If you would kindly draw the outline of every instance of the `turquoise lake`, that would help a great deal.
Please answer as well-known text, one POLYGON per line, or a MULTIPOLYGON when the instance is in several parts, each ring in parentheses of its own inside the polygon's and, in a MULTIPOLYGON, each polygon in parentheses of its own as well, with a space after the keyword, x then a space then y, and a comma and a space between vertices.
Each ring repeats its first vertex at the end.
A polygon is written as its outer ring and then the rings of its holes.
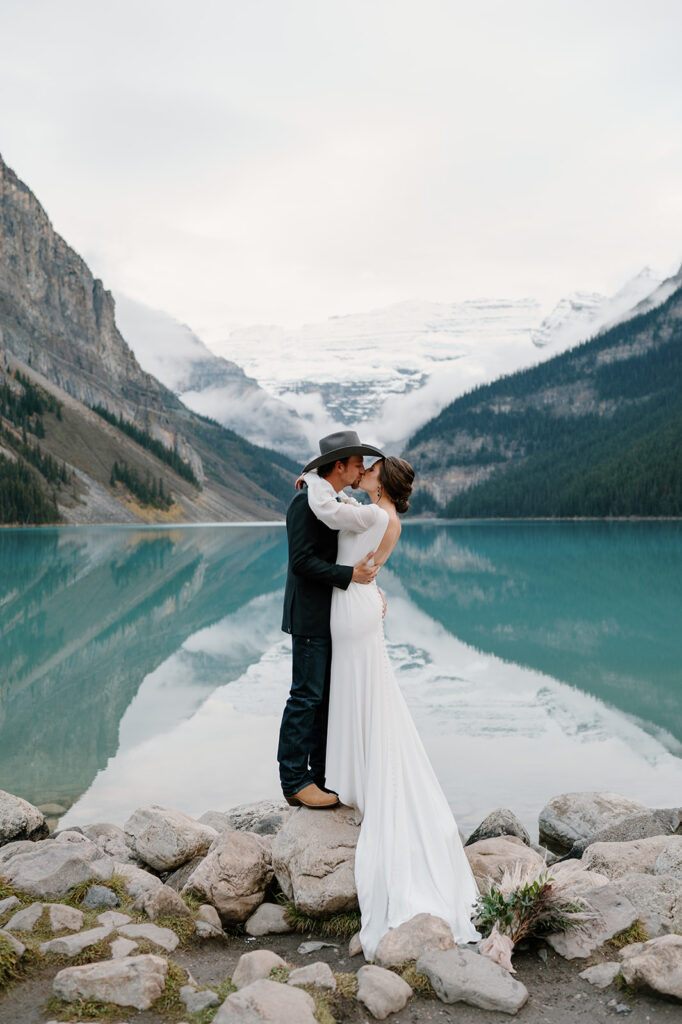
MULTIPOLYGON (((60 528, 0 530, 0 787, 40 805, 58 804, 50 823, 123 822, 135 807, 152 802, 175 806, 193 815, 279 794, 275 756, 279 721, 290 683, 289 640, 279 629, 287 556, 283 525, 167 528, 60 528)), ((598 789, 620 792, 653 807, 679 805, 682 791, 682 524, 675 522, 589 523, 428 523, 406 523, 399 546, 379 579, 389 601, 385 630, 396 674, 460 827, 466 834, 495 806, 513 808, 536 838, 538 812, 547 799, 563 791, 598 789)))

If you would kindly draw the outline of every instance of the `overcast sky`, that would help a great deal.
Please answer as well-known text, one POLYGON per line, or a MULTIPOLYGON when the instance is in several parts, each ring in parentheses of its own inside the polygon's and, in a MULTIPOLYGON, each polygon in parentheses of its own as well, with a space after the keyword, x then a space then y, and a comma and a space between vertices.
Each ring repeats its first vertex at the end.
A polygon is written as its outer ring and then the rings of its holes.
POLYGON ((155 0, 1 0, 3 56, 0 66, 0 153, 42 201, 56 229, 82 254, 105 285, 169 312, 200 331, 251 323, 296 324, 410 299, 458 300, 482 296, 535 296, 546 304, 575 289, 612 292, 646 264, 667 272, 682 262, 682 2, 673 0, 155 0))

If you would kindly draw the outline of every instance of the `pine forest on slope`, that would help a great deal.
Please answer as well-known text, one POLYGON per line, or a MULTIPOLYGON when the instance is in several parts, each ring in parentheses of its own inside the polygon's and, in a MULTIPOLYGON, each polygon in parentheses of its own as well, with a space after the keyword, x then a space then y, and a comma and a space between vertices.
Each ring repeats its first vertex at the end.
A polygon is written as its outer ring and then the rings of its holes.
POLYGON ((682 289, 678 289, 665 303, 531 369, 521 371, 478 388, 456 400, 414 435, 404 455, 416 465, 424 485, 415 500, 414 511, 435 511, 447 517, 682 516, 682 289))

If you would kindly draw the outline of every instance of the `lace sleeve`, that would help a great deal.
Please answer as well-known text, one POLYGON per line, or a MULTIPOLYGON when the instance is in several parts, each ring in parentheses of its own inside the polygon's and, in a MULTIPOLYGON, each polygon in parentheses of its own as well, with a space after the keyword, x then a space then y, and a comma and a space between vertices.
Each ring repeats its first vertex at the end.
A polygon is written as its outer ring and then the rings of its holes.
POLYGON ((307 472, 303 478, 307 485, 307 493, 309 506, 314 515, 321 521, 330 528, 337 531, 343 529, 353 532, 362 532, 374 524, 379 510, 376 505, 363 505, 355 503, 338 502, 331 487, 314 472, 307 472))

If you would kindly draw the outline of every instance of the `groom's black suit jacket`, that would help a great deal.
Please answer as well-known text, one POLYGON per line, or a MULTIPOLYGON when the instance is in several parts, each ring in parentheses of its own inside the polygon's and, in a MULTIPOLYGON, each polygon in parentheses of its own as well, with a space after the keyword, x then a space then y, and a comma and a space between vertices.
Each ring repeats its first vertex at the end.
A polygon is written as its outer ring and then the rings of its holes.
POLYGON ((347 588, 352 579, 353 567, 335 564, 338 542, 338 532, 330 529, 315 517, 308 505, 307 493, 305 489, 295 496, 289 506, 286 517, 289 555, 289 560, 284 600, 282 627, 283 631, 297 635, 326 637, 330 635, 330 614, 332 587, 347 588))

